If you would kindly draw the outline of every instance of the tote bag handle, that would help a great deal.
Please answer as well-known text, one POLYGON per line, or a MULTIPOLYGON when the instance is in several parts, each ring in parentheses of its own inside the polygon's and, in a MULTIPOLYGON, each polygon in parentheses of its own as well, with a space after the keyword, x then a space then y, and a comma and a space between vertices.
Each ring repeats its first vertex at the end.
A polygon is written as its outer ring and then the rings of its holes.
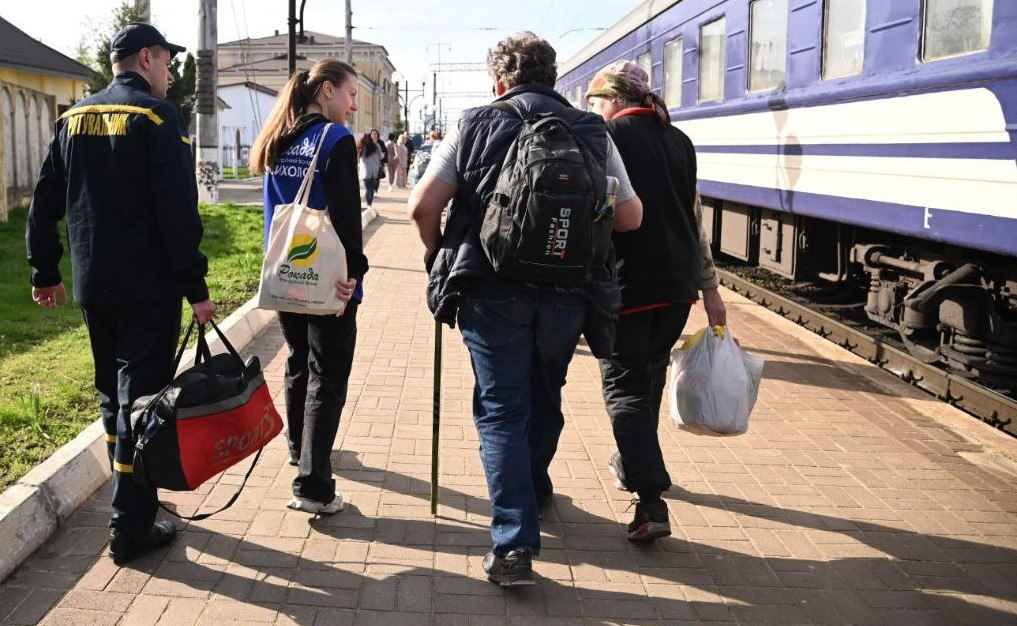
POLYGON ((327 123, 320 137, 310 164, 302 183, 296 194, 294 202, 299 205, 304 206, 308 206, 315 170, 320 152, 327 134, 333 123, 327 123))

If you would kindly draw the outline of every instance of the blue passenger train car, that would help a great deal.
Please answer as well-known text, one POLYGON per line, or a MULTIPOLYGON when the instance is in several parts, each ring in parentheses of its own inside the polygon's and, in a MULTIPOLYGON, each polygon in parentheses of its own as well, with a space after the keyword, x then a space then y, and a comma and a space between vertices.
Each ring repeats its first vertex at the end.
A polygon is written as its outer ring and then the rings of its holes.
POLYGON ((689 135, 697 147, 699 183, 716 250, 791 278, 845 291, 860 284, 867 292, 865 310, 870 319, 898 330, 910 350, 930 362, 939 361, 989 385, 1017 388, 1017 0, 653 0, 645 2, 559 68, 558 90, 580 108, 588 81, 599 68, 617 59, 635 60, 649 70, 652 88, 667 102, 674 123, 689 135))

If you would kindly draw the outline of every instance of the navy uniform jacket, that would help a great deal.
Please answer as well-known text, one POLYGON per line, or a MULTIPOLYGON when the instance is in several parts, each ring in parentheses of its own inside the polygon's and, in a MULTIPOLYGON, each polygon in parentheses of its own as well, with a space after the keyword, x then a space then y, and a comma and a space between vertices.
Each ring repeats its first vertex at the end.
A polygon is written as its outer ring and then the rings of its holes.
POLYGON ((189 137, 173 104, 152 96, 147 81, 135 72, 118 74, 106 89, 80 102, 60 116, 34 192, 25 233, 33 286, 50 287, 63 281, 58 267, 63 251, 56 224, 65 217, 72 261, 74 299, 81 304, 123 304, 151 302, 184 296, 192 303, 207 300, 207 259, 198 249, 204 231, 197 209, 197 189, 189 137))

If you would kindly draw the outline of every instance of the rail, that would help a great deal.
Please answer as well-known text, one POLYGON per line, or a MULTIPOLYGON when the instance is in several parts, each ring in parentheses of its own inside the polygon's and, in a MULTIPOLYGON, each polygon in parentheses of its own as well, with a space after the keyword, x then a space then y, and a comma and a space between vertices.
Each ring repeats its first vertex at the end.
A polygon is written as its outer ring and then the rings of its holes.
POLYGON ((907 353, 799 303, 786 298, 726 271, 718 270, 723 285, 749 299, 783 316, 892 373, 900 378, 973 415, 985 422, 1013 436, 1017 436, 1017 401, 939 368, 935 365, 925 363, 907 353))

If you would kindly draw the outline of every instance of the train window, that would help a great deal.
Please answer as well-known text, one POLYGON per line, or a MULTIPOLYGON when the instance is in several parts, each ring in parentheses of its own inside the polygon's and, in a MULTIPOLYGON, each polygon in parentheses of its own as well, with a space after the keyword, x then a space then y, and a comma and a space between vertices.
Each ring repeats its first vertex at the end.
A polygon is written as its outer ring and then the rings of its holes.
POLYGON ((664 44, 664 101, 670 107, 680 107, 681 101, 683 46, 683 39, 680 37, 664 44))
POLYGON ((648 77, 648 85, 652 86, 652 60, 651 53, 647 52, 637 57, 637 63, 646 73, 648 77))
POLYGON ((989 43, 992 19, 992 0, 925 0, 925 17, 923 51, 923 61, 964 54, 986 49, 989 43))
POLYGON ((865 0, 826 0, 826 6, 823 49, 823 77, 827 79, 857 74, 861 72, 863 66, 865 23, 865 0))
POLYGON ((726 19, 722 18, 700 26, 699 95, 699 101, 723 100, 724 95, 724 87, 726 47, 726 19))
POLYGON ((784 87, 786 74, 786 61, 788 8, 787 0, 755 0, 750 6, 750 38, 751 42, 749 80, 749 91, 757 91, 784 87))

